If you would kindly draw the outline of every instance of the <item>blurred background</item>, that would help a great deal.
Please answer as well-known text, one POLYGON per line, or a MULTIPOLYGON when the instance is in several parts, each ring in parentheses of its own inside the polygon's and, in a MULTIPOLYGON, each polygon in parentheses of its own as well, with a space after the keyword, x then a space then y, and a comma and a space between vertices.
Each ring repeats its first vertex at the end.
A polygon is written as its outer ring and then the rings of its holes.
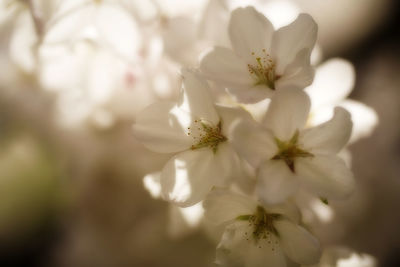
POLYGON ((356 79, 350 98, 362 102, 375 110, 379 118, 378 126, 350 145, 352 164, 358 186, 353 196, 346 201, 329 203, 335 216, 324 223, 319 222, 314 231, 325 247, 343 246, 361 254, 368 254, 375 258, 378 266, 387 267, 400 266, 400 214, 397 209, 400 202, 400 48, 400 2, 395 0, 270 0, 260 1, 198 0, 154 0, 150 1, 128 0, 0 0, 0 266, 120 267, 129 266, 213 266, 216 243, 202 223, 188 218, 165 202, 154 198, 143 186, 143 178, 146 174, 159 171, 170 155, 160 155, 147 150, 133 138, 131 128, 136 114, 145 106, 156 101, 174 99, 180 87, 180 66, 197 66, 199 57, 206 49, 215 45, 230 45, 224 30, 233 7, 253 4, 269 17, 277 28, 289 23, 301 12, 311 13, 319 25, 319 34, 316 66, 331 58, 341 57, 354 64, 356 79))

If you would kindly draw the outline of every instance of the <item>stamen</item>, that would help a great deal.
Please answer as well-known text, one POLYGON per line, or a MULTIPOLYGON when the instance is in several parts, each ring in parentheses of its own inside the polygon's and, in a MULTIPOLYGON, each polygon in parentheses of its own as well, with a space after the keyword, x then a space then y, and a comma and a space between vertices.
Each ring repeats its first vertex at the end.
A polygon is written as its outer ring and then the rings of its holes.
MULTIPOLYGON (((255 85, 259 85, 262 84, 267 86, 271 89, 275 90, 275 81, 279 79, 280 77, 281 76, 275 74, 275 65, 272 59, 268 53, 267 54, 266 49, 262 49, 263 56, 259 58, 259 56, 255 58, 256 64, 248 64, 248 69, 251 75, 255 77, 256 81, 255 85)), ((255 56, 255 52, 251 52, 251 56, 255 56)))
POLYGON ((188 127, 188 131, 187 135, 192 137, 196 143, 191 146, 192 150, 201 148, 206 147, 210 147, 215 154, 218 146, 221 142, 225 142, 227 139, 222 133, 222 125, 221 121, 215 126, 211 123, 203 119, 199 119, 194 121, 193 127, 188 127))
MULTIPOLYGON (((250 215, 242 215, 237 217, 236 220, 243 221, 249 221, 249 226, 253 228, 252 234, 253 240, 261 249, 261 244, 258 242, 262 239, 266 240, 266 242, 272 246, 272 250, 274 250, 274 245, 278 244, 277 240, 274 237, 279 237, 279 234, 273 224, 274 221, 281 218, 282 215, 274 213, 267 213, 263 207, 257 206, 255 213, 250 215), (275 239, 274 242, 271 241, 275 239)), ((250 240, 247 232, 245 234, 246 240, 250 240)))
POLYGON ((279 150, 277 154, 273 157, 270 159, 275 160, 283 160, 287 165, 292 172, 295 173, 295 159, 301 157, 313 157, 314 155, 298 147, 298 141, 299 131, 296 131, 292 138, 287 142, 282 141, 275 137, 275 141, 277 145, 279 150))

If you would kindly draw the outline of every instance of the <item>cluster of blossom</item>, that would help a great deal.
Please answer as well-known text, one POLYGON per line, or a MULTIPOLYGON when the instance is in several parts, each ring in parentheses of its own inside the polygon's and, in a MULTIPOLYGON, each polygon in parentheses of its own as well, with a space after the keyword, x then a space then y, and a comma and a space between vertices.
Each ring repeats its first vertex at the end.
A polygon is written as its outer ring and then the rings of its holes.
POLYGON ((114 121, 135 118, 134 135, 149 149, 157 152, 174 154, 161 172, 146 176, 144 182, 155 197, 161 197, 170 202, 174 218, 182 215, 189 225, 198 225, 200 220, 205 221, 210 232, 224 231, 218 236, 217 263, 229 266, 278 266, 307 265, 317 263, 321 253, 320 245, 309 229, 307 214, 311 214, 326 222, 333 212, 326 201, 347 197, 354 189, 354 179, 350 170, 350 157, 345 145, 371 133, 377 121, 374 111, 361 103, 346 99, 354 83, 354 71, 350 63, 341 59, 331 59, 313 69, 318 64, 317 27, 311 16, 302 14, 288 26, 282 27, 296 17, 298 11, 290 8, 284 12, 288 17, 281 21, 267 1, 251 1, 263 14, 250 7, 235 9, 242 1, 227 0, 195 1, 80 0, 74 1, 41 0, 0 2, 0 35, 3 39, 0 55, 5 73, 0 80, 0 86, 13 92, 22 87, 16 80, 28 80, 30 87, 37 87, 55 95, 55 110, 62 116, 57 119, 70 124, 88 121, 104 128, 112 127, 114 121), (181 72, 183 83, 178 102, 165 102, 152 104, 136 116, 138 111, 156 100, 174 97, 180 79, 176 72, 180 65, 196 67, 198 55, 211 45, 220 45, 203 55, 199 68, 184 68, 181 72))
MULTIPOLYGON (((198 69, 182 68, 182 88, 177 102, 162 102, 152 104, 137 115, 133 133, 148 149, 162 153, 173 153, 172 157, 165 165, 160 173, 145 177, 145 184, 150 188, 152 183, 158 187, 159 192, 153 193, 181 208, 203 205, 205 222, 224 229, 217 246, 216 263, 225 266, 274 266, 301 266, 318 264, 322 252, 320 244, 301 219, 301 213, 297 206, 311 209, 310 202, 301 201, 303 195, 328 205, 328 201, 347 198, 354 191, 355 183, 349 164, 341 153, 351 138, 362 133, 357 132, 352 135, 352 115, 340 103, 347 95, 342 88, 335 88, 330 84, 313 83, 314 71, 310 58, 317 38, 317 25, 308 14, 300 14, 294 22, 277 30, 265 16, 252 7, 236 8, 231 14, 228 25, 228 33, 231 48, 217 46, 203 56, 198 69), (325 85, 330 91, 321 88, 325 85)), ((346 63, 336 60, 340 67, 347 68, 346 63)))

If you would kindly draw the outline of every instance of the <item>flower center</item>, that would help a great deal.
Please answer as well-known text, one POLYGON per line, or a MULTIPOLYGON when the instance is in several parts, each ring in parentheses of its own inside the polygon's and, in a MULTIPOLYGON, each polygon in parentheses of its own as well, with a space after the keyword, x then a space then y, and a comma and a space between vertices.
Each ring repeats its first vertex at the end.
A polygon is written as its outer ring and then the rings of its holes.
POLYGON ((302 157, 313 157, 314 155, 298 147, 298 141, 299 131, 296 131, 292 138, 287 142, 282 141, 275 137, 275 141, 279 149, 278 153, 273 157, 272 156, 272 160, 282 160, 286 163, 290 170, 294 173, 295 171, 295 158, 302 157))
POLYGON ((253 230, 251 234, 253 238, 257 243, 261 239, 270 239, 270 235, 272 234, 279 238, 279 234, 273 224, 274 221, 282 217, 280 214, 272 213, 267 213, 263 207, 257 206, 255 214, 238 216, 236 219, 242 221, 248 221, 253 230))
POLYGON ((192 150, 201 148, 205 147, 209 147, 216 153, 218 145, 222 142, 224 142, 228 139, 222 134, 222 125, 221 121, 215 126, 211 123, 205 120, 200 119, 194 121, 194 125, 192 127, 188 127, 188 131, 187 135, 192 136, 195 143, 191 147, 192 150))
MULTIPOLYGON (((255 57, 255 64, 248 64, 248 69, 251 75, 255 77, 256 82, 255 85, 265 85, 269 87, 270 89, 275 90, 275 81, 279 79, 280 77, 281 76, 275 74, 275 65, 269 54, 267 53, 265 49, 262 49, 262 55, 264 56, 259 56, 255 57)), ((251 52, 252 56, 255 56, 255 52, 251 52)))

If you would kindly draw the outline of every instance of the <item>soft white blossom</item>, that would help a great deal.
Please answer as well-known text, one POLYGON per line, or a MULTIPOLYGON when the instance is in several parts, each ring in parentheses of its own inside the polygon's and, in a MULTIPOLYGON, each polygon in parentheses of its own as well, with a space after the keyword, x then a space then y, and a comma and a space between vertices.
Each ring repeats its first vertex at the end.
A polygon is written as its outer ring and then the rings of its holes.
POLYGON ((330 121, 312 128, 304 128, 307 120, 310 108, 310 100, 306 93, 299 90, 288 89, 278 91, 274 96, 264 117, 261 124, 243 120, 238 123, 233 132, 233 142, 238 153, 246 158, 253 166, 258 167, 257 191, 260 198, 269 203, 275 203, 283 201, 294 193, 299 187, 304 188, 322 198, 342 198, 348 196, 354 188, 354 179, 352 173, 345 163, 337 154, 348 142, 351 132, 352 124, 349 113, 344 109, 339 107, 335 109, 335 115, 330 121))
POLYGON ((258 12, 252 7, 235 9, 232 13, 228 28, 230 40, 233 50, 222 47, 216 47, 201 60, 200 68, 207 78, 216 82, 227 88, 237 97, 240 102, 256 102, 271 96, 276 91, 282 88, 291 87, 302 89, 313 81, 314 70, 310 63, 310 56, 316 40, 317 32, 317 26, 312 18, 308 15, 302 14, 292 23, 275 31, 273 26, 265 16, 258 12))
POLYGON ((277 206, 266 206, 248 197, 220 189, 214 189, 208 196, 203 204, 205 211, 205 218, 211 223, 218 225, 225 225, 225 230, 217 249, 217 256, 216 261, 217 265, 230 266, 255 267, 264 266, 277 267, 286 266, 287 257, 294 262, 301 264, 313 264, 318 262, 321 253, 318 241, 309 232, 299 225, 299 214, 296 208, 289 204, 277 206))
POLYGON ((238 117, 249 118, 249 114, 240 109, 220 106, 215 106, 212 98, 208 91, 209 87, 204 79, 193 71, 183 70, 183 84, 178 103, 166 102, 153 104, 146 108, 137 116, 134 131, 135 137, 151 150, 163 153, 178 153, 165 164, 161 174, 161 184, 162 194, 164 198, 181 206, 190 206, 202 200, 213 186, 226 186, 230 184, 233 177, 240 174, 240 160, 230 143, 228 139, 230 124, 238 117))

